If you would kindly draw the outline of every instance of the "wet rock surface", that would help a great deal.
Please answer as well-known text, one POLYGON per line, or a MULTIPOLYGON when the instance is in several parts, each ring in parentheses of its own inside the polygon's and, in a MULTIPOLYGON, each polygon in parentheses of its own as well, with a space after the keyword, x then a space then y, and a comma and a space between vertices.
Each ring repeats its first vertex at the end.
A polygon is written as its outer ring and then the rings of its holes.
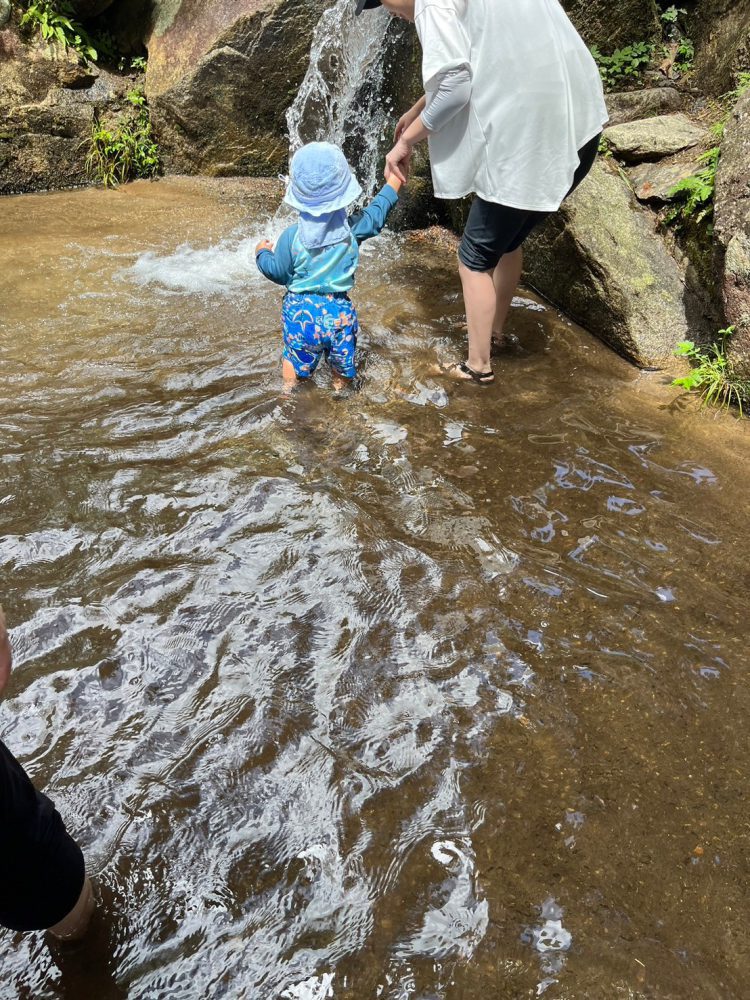
POLYGON ((655 230, 651 216, 639 211, 628 184, 612 166, 599 161, 582 185, 563 205, 561 211, 530 237, 525 255, 528 281, 539 291, 619 352, 642 367, 659 367, 668 362, 677 343, 687 337, 689 329, 684 280, 678 265, 655 230))
POLYGON ((694 123, 683 112, 652 118, 628 122, 605 129, 604 136, 611 148, 619 158, 626 162, 635 163, 658 160, 698 145, 705 141, 709 134, 706 129, 694 123))

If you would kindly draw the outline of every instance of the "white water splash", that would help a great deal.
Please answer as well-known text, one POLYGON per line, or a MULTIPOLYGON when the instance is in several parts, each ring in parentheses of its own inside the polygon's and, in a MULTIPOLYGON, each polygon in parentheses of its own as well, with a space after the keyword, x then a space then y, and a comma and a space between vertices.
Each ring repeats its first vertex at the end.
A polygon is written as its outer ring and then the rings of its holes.
POLYGON ((324 12, 314 32, 308 69, 297 95, 287 114, 290 155, 306 142, 326 140, 342 147, 356 167, 358 179, 367 195, 374 191, 380 170, 379 144, 388 110, 380 95, 384 74, 383 48, 390 16, 383 8, 355 17, 353 0, 336 0, 335 4, 324 12))

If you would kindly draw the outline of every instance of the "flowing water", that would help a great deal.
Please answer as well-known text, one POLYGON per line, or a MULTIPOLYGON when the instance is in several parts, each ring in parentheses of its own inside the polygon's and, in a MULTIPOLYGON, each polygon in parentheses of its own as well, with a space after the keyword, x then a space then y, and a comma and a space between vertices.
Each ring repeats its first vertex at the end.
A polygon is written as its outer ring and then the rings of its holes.
POLYGON ((357 176, 365 192, 372 193, 382 175, 378 152, 389 118, 388 99, 382 96, 385 67, 384 52, 386 35, 391 19, 385 9, 367 12, 366 16, 355 17, 352 0, 338 0, 322 14, 312 41, 308 70, 296 96, 286 115, 292 154, 306 142, 326 140, 340 146, 356 169, 357 176))
POLYGON ((363 324, 360 386, 338 394, 326 373, 285 395, 279 382, 279 291, 255 273, 250 247, 277 205, 279 186, 173 180, 4 200, 0 229, 0 423, 3 441, 0 517, 3 593, 17 664, 0 713, 0 735, 59 806, 97 881, 100 905, 89 942, 69 951, 50 950, 43 936, 0 933, 0 995, 4 998, 246 998, 250 1000, 473 1000, 486 997, 745 997, 749 980, 746 793, 750 699, 746 650, 748 435, 744 424, 678 404, 661 374, 641 374, 529 295, 517 300, 509 324, 518 342, 494 361, 498 382, 491 388, 449 384, 430 373, 436 359, 462 356, 462 308, 452 249, 426 236, 387 236, 367 245, 356 296, 363 324))

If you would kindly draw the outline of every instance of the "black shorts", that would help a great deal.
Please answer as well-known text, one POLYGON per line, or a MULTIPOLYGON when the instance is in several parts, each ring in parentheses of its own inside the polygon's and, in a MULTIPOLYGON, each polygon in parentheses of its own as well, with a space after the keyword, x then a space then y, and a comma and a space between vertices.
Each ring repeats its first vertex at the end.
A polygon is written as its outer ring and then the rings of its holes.
POLYGON ((81 850, 67 832, 61 817, 50 800, 34 788, 21 765, 0 740, 0 925, 16 931, 42 930, 55 925, 68 915, 77 903, 85 882, 85 864, 81 850))
MULTIPOLYGON (((553 213, 518 209, 486 201, 477 195, 472 203, 458 253, 460 261, 471 270, 481 272, 493 270, 503 255, 519 248, 534 228, 553 213)), ((590 171, 595 161, 601 136, 597 135, 579 151, 579 165, 575 173, 573 183, 568 194, 573 192, 590 171)))

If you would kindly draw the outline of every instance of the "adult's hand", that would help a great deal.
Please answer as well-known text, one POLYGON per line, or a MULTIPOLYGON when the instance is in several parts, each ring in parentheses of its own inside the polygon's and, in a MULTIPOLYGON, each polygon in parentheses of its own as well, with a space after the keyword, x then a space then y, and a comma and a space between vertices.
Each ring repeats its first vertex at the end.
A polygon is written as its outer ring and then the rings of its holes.
POLYGON ((406 184, 408 181, 411 163, 413 149, 410 143, 401 138, 396 143, 390 152, 387 154, 385 164, 385 176, 386 182, 393 175, 402 183, 406 184))
POLYGON ((0 695, 8 681, 11 670, 12 659, 10 643, 7 632, 4 613, 0 605, 0 695))
POLYGON ((273 243, 267 239, 263 239, 256 245, 255 252, 256 256, 263 250, 273 251, 273 243))

